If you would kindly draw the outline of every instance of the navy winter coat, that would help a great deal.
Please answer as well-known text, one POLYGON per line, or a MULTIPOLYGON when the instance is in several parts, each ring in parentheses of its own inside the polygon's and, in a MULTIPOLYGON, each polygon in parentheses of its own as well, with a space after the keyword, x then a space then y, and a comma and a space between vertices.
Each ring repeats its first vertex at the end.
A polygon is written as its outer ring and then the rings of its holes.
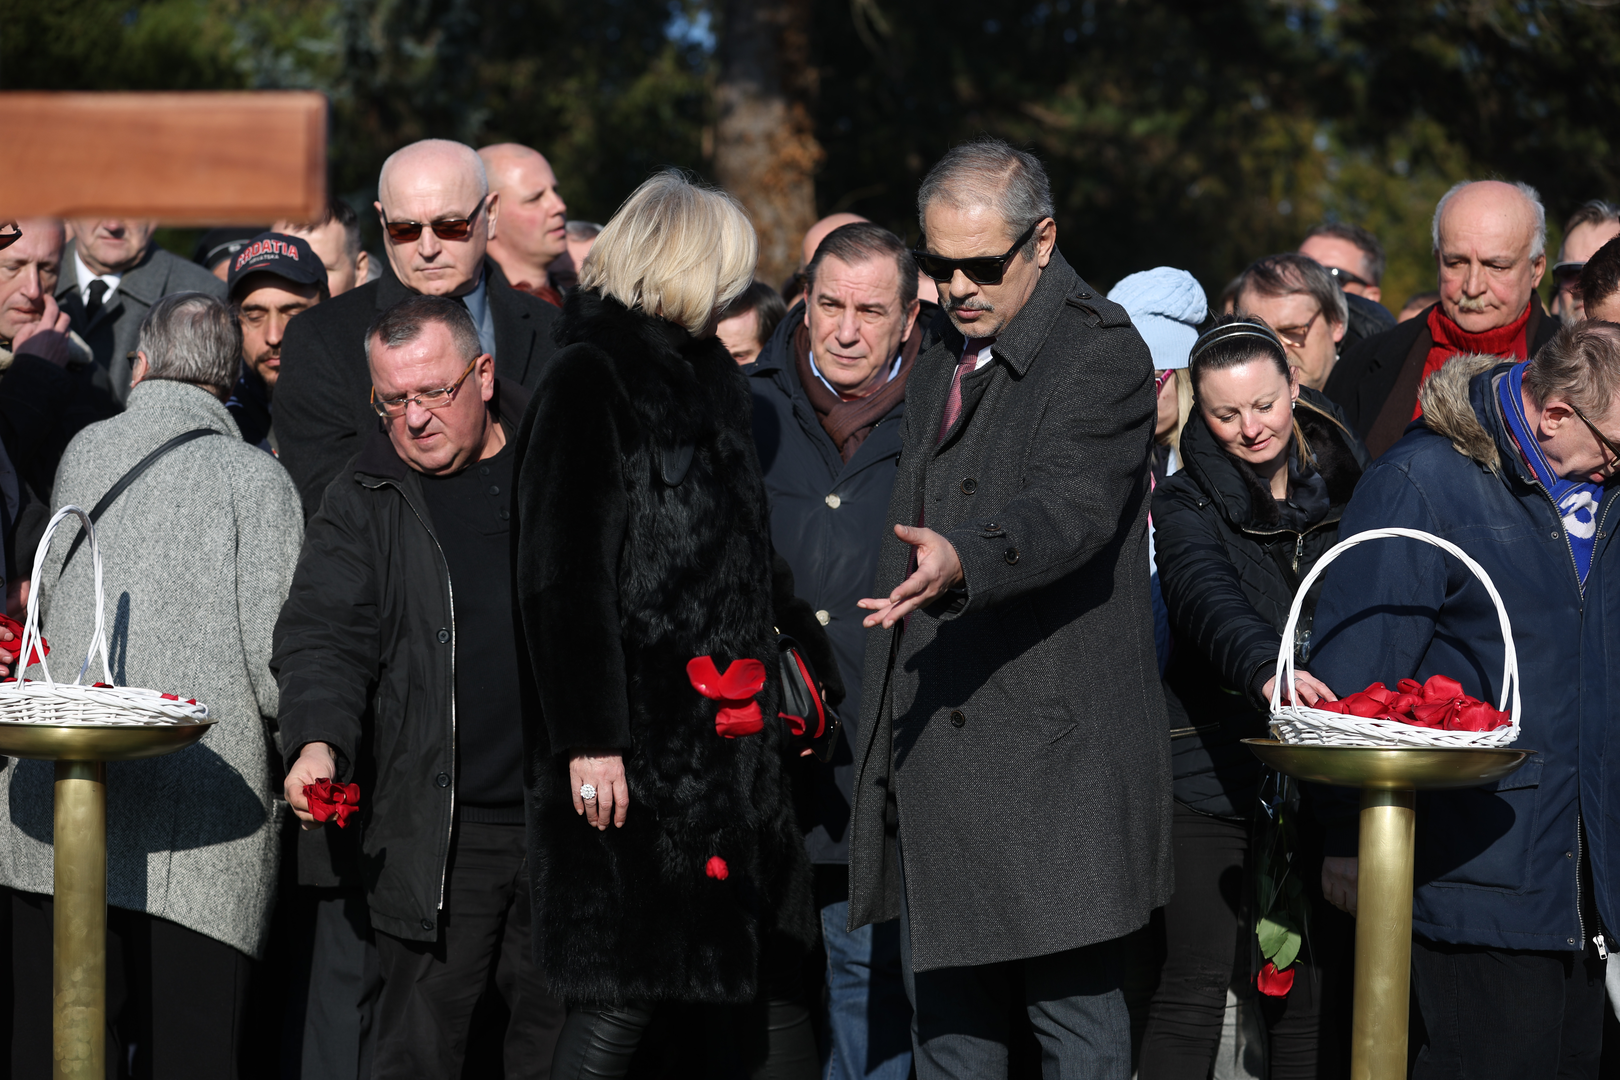
MULTIPOLYGON (((1605 780, 1607 740, 1620 699, 1620 666, 1612 662, 1620 627, 1620 564, 1614 543, 1616 488, 1605 492, 1597 518, 1596 545, 1583 596, 1569 542, 1551 499, 1525 466, 1506 430, 1496 399, 1495 382, 1509 367, 1494 358, 1456 358, 1430 379, 1421 392, 1425 416, 1366 473, 1342 519, 1341 536, 1390 525, 1426 530, 1460 546, 1482 565, 1503 597, 1514 631, 1522 683, 1522 732, 1515 745, 1537 751, 1519 771, 1487 788, 1418 794, 1414 930, 1430 940, 1510 949, 1575 950, 1596 932, 1579 909, 1583 823, 1598 907, 1607 926, 1620 926, 1614 892, 1620 861, 1620 794, 1605 780)), ((1361 545, 1330 566, 1317 610, 1313 673, 1342 695, 1379 682, 1444 674, 1460 681, 1468 693, 1496 705, 1501 689, 1504 650, 1497 615, 1483 585, 1452 556, 1416 541, 1389 538, 1361 545)), ((1355 854, 1347 844, 1330 839, 1329 854, 1355 854)))
POLYGON ((889 529, 887 511, 901 448, 899 431, 905 403, 898 403, 870 432, 847 464, 825 431, 799 381, 792 335, 805 319, 802 302, 784 318, 757 362, 744 369, 754 398, 754 433, 770 504, 772 538, 777 553, 791 565, 797 595, 812 605, 826 628, 847 693, 837 710, 846 730, 829 768, 809 761, 798 767, 796 800, 812 863, 846 864, 854 768, 850 747, 857 744, 866 635, 857 601, 872 595, 882 541, 889 529))

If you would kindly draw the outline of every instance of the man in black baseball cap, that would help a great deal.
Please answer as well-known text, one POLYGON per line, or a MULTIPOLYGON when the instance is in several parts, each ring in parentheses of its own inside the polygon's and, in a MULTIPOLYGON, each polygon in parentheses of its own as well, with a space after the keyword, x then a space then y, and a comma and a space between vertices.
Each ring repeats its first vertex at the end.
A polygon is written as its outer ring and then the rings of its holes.
POLYGON ((304 238, 281 233, 263 232, 249 239, 231 258, 227 280, 228 295, 237 314, 243 337, 243 370, 227 405, 239 424, 245 440, 276 453, 276 443, 272 426, 271 401, 280 368, 282 340, 287 324, 294 316, 330 297, 325 266, 304 238))

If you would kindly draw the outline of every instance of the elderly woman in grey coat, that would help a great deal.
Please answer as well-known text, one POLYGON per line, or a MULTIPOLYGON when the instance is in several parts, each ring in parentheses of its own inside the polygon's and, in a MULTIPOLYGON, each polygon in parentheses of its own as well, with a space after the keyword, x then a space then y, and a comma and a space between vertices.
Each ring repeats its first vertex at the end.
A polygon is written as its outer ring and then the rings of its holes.
MULTIPOLYGON (((262 953, 275 890, 281 805, 270 771, 279 691, 268 667, 273 624, 288 591, 303 533, 296 488, 276 459, 244 442, 223 401, 239 370, 241 341, 236 319, 220 301, 202 293, 179 293, 160 300, 143 321, 127 411, 76 435, 61 463, 52 505, 91 508, 138 462, 179 434, 200 433, 155 461, 111 504, 95 529, 104 565, 107 631, 114 682, 193 697, 207 705, 213 725, 198 744, 168 757, 108 765, 109 1060, 123 1059, 133 1045, 152 1076, 234 1077, 250 959, 262 953)), ((49 1075, 51 1062, 52 768, 49 762, 13 761, 0 770, 0 883, 11 887, 16 981, 13 1063, 20 1076, 49 1075)), ((63 563, 80 528, 69 518, 59 531, 42 574, 42 628, 52 647, 51 675, 71 681, 91 640, 97 603, 87 543, 63 563)), ((101 677, 99 656, 89 677, 101 677)))

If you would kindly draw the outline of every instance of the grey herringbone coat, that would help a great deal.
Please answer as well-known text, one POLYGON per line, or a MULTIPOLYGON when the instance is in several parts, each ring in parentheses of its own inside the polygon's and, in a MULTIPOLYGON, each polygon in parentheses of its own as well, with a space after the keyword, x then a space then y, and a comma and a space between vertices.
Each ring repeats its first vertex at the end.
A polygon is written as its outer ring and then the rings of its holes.
MULTIPOLYGON (((126 413, 88 427, 71 441, 60 467, 52 505, 91 508, 131 465, 174 435, 202 427, 220 432, 176 448, 146 471, 111 507, 96 530, 103 557, 109 650, 115 683, 180 693, 206 704, 215 723, 198 745, 162 758, 108 765, 108 900, 114 906, 148 912, 259 956, 275 893, 281 803, 271 767, 279 690, 268 668, 272 630, 290 584, 302 537, 302 512, 294 485, 276 459, 244 442, 224 405, 204 390, 179 382, 149 380, 132 389, 126 413)), ((52 891, 52 767, 49 762, 11 761, 0 773, 0 884, 46 895, 52 891)), ((58 572, 78 526, 64 522, 44 570, 43 618, 53 677, 71 680, 89 644, 95 611, 91 561, 83 545, 58 581, 58 572)))
MULTIPOLYGON (((900 467, 889 508, 889 522, 925 524, 948 537, 963 563, 964 588, 889 632, 874 630, 868 639, 850 862, 851 927, 898 916, 901 874, 886 836, 897 815, 914 966, 918 970, 1030 958, 1118 937, 1140 927, 1172 891, 1168 728, 1154 652, 1147 562, 1148 452, 1155 412, 1150 355, 1122 308, 1100 297, 1055 251, 1030 298, 994 344, 994 360, 963 379, 961 419, 936 447, 937 430, 964 339, 942 316, 929 331, 910 378, 900 467)), ((886 596, 906 575, 910 549, 887 532, 873 596, 886 596)))

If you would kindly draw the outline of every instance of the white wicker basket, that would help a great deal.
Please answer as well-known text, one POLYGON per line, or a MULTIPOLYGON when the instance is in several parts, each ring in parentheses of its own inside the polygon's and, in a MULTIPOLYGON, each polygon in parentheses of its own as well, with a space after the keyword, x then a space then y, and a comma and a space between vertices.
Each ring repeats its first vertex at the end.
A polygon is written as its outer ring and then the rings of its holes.
POLYGON ((45 678, 0 683, 0 722, 63 726, 141 726, 194 724, 207 720, 207 706, 155 690, 114 686, 105 642, 102 567, 93 525, 84 510, 68 505, 53 515, 36 552, 25 627, 16 666, 21 671, 40 639, 38 607, 41 595, 42 571, 53 536, 60 523, 71 515, 78 517, 85 532, 93 567, 96 602, 95 630, 85 659, 73 683, 53 682, 43 654, 38 665, 45 678), (103 672, 102 686, 82 684, 85 676, 98 653, 103 672))
POLYGON ((1519 735, 1521 707, 1517 658, 1511 624, 1502 599, 1486 571, 1460 548, 1430 533, 1406 528, 1386 528, 1363 531, 1338 543, 1317 562, 1302 583, 1294 599, 1283 634, 1271 702, 1271 731, 1280 741, 1288 743, 1356 747, 1497 747, 1510 745, 1519 735), (1282 705, 1281 698, 1283 687, 1292 687, 1295 667, 1293 641, 1303 603, 1313 583, 1336 558, 1360 543, 1401 536, 1433 545, 1457 557, 1480 579, 1496 607, 1505 644, 1504 670, 1499 710, 1510 712, 1511 724, 1492 731, 1458 731, 1427 728, 1390 721, 1339 714, 1303 705, 1282 705))

